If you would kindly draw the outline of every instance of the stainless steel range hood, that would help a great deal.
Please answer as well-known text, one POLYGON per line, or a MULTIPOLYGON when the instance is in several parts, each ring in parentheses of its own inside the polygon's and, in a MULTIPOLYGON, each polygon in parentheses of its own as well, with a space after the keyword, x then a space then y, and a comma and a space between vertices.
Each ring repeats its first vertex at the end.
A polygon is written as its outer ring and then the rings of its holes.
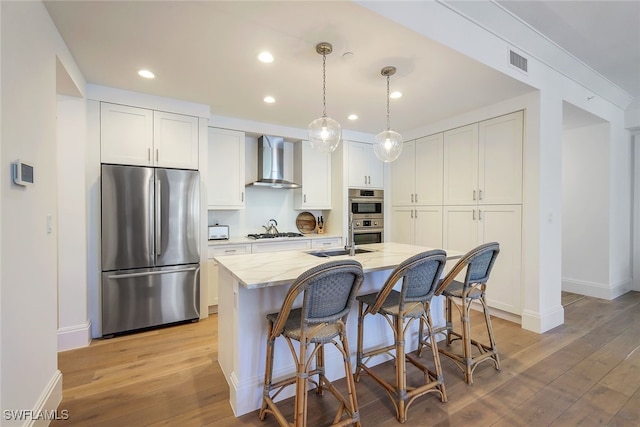
POLYGON ((300 188, 300 184, 288 181, 284 179, 284 138, 280 137, 263 135, 258 140, 258 180, 245 186, 249 186, 285 189, 300 188))

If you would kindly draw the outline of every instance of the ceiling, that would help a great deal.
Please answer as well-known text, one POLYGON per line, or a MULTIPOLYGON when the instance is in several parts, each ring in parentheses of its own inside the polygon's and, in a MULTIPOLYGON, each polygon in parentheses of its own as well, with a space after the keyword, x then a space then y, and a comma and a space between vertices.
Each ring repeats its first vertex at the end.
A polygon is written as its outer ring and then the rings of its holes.
MULTIPOLYGON (((327 56, 327 115, 337 120, 345 129, 375 134, 386 126, 386 80, 379 73, 383 66, 394 65, 398 72, 391 77, 390 88, 404 93, 401 99, 391 101, 391 127, 402 132, 528 92, 532 88, 349 1, 46 1, 45 5, 88 83, 118 88, 209 105, 211 114, 305 129, 310 121, 322 115, 322 57, 314 51, 316 43, 326 41, 333 44, 333 53, 327 56), (276 58, 272 64, 261 64, 255 57, 263 50, 269 50, 276 58), (141 68, 147 68, 157 73, 154 80, 141 79, 135 72, 141 68), (276 98, 275 104, 265 104, 262 100, 267 94, 276 98), (347 121, 348 114, 358 114, 359 120, 347 121)), ((640 37, 640 16, 637 1, 625 2, 499 1, 500 5, 510 10, 635 97, 640 99, 640 37), (624 41, 629 55, 620 55, 620 40, 624 41)))

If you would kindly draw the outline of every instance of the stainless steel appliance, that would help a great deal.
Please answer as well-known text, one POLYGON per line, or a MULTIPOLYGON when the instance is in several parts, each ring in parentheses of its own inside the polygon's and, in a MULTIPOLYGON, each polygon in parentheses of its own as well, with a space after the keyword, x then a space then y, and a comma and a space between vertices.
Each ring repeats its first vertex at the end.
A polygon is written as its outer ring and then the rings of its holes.
POLYGON ((102 165, 102 291, 102 335, 107 336, 122 332, 199 318, 199 278, 200 274, 199 227, 199 175, 197 171, 114 165, 102 165))
POLYGON ((300 188, 300 184, 285 180, 284 177, 284 137, 262 135, 258 140, 258 180, 245 186, 251 186, 272 188, 287 189, 300 188))
POLYGON ((208 226, 208 240, 229 240, 229 225, 214 225, 212 226, 208 226))
POLYGON ((355 245, 371 243, 382 243, 384 240, 384 194, 383 190, 364 189, 349 189, 349 205, 353 220, 353 227, 354 241, 355 245))
POLYGON ((268 233, 252 234, 248 234, 247 237, 254 239, 266 239, 272 238, 295 237, 303 237, 303 234, 299 233, 291 232, 279 232, 277 233, 268 233))

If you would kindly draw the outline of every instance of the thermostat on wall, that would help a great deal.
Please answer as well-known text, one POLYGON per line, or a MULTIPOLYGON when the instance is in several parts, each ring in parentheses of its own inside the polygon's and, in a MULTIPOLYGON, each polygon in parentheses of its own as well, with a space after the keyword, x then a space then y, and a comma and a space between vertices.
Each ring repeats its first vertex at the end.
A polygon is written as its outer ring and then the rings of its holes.
POLYGON ((16 184, 24 186, 34 183, 34 167, 18 160, 12 164, 12 170, 13 180, 16 184))

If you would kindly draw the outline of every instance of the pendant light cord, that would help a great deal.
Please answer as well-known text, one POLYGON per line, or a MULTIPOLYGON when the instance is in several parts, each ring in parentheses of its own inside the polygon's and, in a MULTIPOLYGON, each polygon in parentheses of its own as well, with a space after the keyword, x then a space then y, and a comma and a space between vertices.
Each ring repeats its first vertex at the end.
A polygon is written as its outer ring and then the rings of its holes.
POLYGON ((327 117, 326 110, 326 53, 323 52, 322 57, 323 55, 323 117, 327 117))
POLYGON ((387 130, 390 130, 390 87, 389 85, 390 79, 389 75, 386 76, 387 80, 387 130))

